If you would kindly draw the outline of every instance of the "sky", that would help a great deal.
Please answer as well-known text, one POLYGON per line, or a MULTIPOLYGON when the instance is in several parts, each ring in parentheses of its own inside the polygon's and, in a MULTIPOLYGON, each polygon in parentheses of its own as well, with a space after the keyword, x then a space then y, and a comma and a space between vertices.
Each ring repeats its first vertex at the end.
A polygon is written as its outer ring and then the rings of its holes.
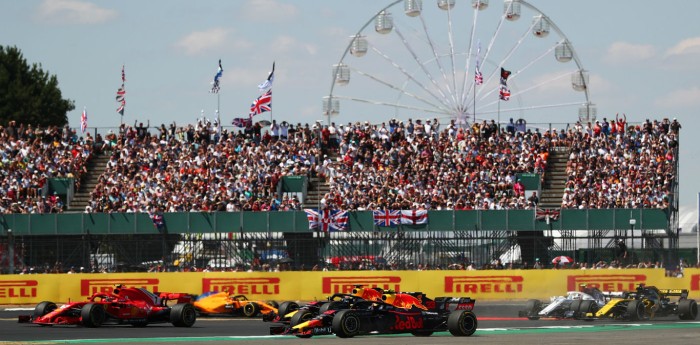
POLYGON ((262 93, 256 86, 266 79, 275 61, 272 110, 254 118, 303 123, 329 120, 323 113, 322 97, 332 95, 339 100, 340 112, 329 119, 338 123, 438 117, 443 124, 450 116, 430 112, 435 109, 461 109, 467 118, 506 120, 510 117, 523 118, 532 126, 562 128, 578 119, 578 108, 587 101, 596 104, 598 120, 624 114, 631 123, 648 119, 677 118, 683 126, 680 139, 680 182, 681 226, 688 230, 697 220, 697 200, 700 184, 693 171, 700 171, 700 137, 692 135, 699 121, 695 115, 700 103, 700 30, 696 23, 700 1, 604 0, 531 0, 521 7, 521 18, 516 22, 500 21, 504 1, 489 1, 489 7, 475 14, 470 1, 458 0, 451 11, 440 11, 433 0, 424 0, 422 16, 413 18, 404 15, 403 2, 376 0, 320 0, 140 1, 34 0, 20 1, 0 0, 0 45, 19 47, 28 61, 57 76, 64 98, 74 100, 76 108, 67 115, 71 126, 79 127, 81 110, 87 109, 90 127, 116 127, 121 123, 148 122, 152 125, 193 123, 200 117, 215 118, 217 107, 224 126, 235 117, 247 117, 251 102, 262 93), (374 32, 374 15, 386 7, 396 26, 390 34, 380 35, 374 32), (497 102, 498 67, 513 71, 507 82, 513 96, 509 102, 497 102), (369 41, 369 51, 363 58, 345 54, 351 37, 360 32, 369 41), (579 60, 566 63, 556 61, 552 49, 566 37, 579 60), (551 21, 550 34, 542 39, 530 34, 534 15, 544 14, 551 21), (122 64, 126 74, 126 111, 122 119, 116 112, 115 92, 121 84, 122 64), (341 62, 351 67, 348 86, 334 86, 332 66, 341 62), (572 89, 570 74, 582 68, 587 71, 588 96, 572 89), (208 93, 220 58, 223 69, 220 94, 208 93), (471 84, 477 55, 486 81, 481 87, 471 84))

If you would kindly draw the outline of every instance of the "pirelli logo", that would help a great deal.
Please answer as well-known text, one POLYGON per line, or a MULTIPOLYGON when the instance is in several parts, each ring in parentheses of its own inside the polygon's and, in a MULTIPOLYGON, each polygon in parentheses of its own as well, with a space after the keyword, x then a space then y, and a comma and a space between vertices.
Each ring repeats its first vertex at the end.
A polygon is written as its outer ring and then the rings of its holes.
POLYGON ((700 274, 694 274, 690 276, 690 290, 693 291, 699 291, 700 289, 700 274))
POLYGON ((202 278, 202 292, 219 291, 226 291, 232 294, 274 295, 280 293, 280 278, 268 278, 262 277, 258 278, 202 278))
POLYGON ((522 276, 445 276, 444 281, 444 293, 511 293, 522 292, 524 279, 522 276))
POLYGON ((578 291, 581 284, 585 284, 589 287, 597 288, 602 291, 634 291, 638 284, 642 283, 646 284, 647 277, 643 274, 612 274, 610 275, 571 275, 567 277, 567 287, 568 291, 578 291))
POLYGON ((401 291, 401 276, 372 276, 368 277, 322 277, 322 290, 323 294, 348 293, 352 293, 353 288, 357 285, 361 285, 367 287, 378 287, 387 290, 401 291))
POLYGON ((26 298, 37 297, 37 293, 38 281, 34 280, 16 280, 14 281, 0 281, 0 299, 5 298, 26 298))
POLYGON ((81 296, 90 296, 96 293, 111 293, 117 284, 121 284, 127 287, 141 287, 153 292, 158 292, 159 279, 153 278, 131 278, 127 279, 81 279, 80 287, 81 291, 81 296))

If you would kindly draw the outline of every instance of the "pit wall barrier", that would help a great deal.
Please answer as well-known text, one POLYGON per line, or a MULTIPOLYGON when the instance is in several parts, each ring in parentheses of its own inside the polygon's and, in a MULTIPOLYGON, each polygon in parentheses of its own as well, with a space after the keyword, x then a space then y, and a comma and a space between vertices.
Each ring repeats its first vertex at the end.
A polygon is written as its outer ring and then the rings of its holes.
POLYGON ((470 297, 480 300, 506 300, 547 299, 551 296, 562 295, 584 283, 608 291, 633 291, 639 283, 670 289, 689 289, 691 298, 700 299, 700 269, 685 269, 683 278, 666 277, 663 269, 605 269, 601 270, 485 270, 475 271, 453 270, 431 271, 339 271, 329 272, 307 271, 273 272, 205 272, 140 273, 0 275, 0 305, 30 305, 45 301, 61 303, 84 300, 96 292, 111 292, 117 283, 132 287, 143 287, 151 291, 172 292, 183 292, 195 294, 211 291, 231 291, 236 294, 246 295, 249 299, 274 300, 299 300, 304 301, 322 299, 335 293, 349 293, 355 285, 373 286, 400 291, 421 291, 430 296, 470 297))

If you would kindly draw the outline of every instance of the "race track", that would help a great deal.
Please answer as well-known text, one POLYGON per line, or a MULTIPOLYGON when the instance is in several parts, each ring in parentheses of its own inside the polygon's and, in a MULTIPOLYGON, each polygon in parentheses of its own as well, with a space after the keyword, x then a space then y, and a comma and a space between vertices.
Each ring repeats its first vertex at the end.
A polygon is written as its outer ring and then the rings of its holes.
MULTIPOLYGON (((47 327, 17 323, 17 316, 31 311, 3 310, 0 314, 0 344, 133 344, 178 343, 215 345, 222 344, 254 344, 258 345, 291 344, 378 344, 386 345, 401 344, 454 344, 457 339, 446 332, 438 333, 429 338, 419 338, 408 335, 379 335, 342 339, 332 336, 320 336, 309 339, 301 339, 291 336, 268 336, 270 324, 257 319, 199 318, 193 328, 177 328, 167 324, 150 325, 144 328, 125 326, 102 327, 94 329, 72 326, 59 326, 47 327)), ((700 321, 689 322, 670 317, 635 323, 612 321, 541 320, 531 321, 515 317, 522 303, 479 303, 475 309, 479 322, 479 329, 472 337, 459 340, 485 344, 576 344, 600 342, 616 344, 695 344, 700 337, 700 321)))

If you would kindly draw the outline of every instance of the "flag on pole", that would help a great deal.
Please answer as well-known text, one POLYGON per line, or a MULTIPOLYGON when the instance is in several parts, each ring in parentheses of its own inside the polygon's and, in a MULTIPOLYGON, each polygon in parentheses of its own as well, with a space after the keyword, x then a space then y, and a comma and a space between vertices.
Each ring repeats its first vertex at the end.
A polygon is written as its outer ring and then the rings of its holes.
POLYGON ((271 111, 271 103, 272 93, 271 89, 262 95, 255 99, 251 105, 250 112, 251 117, 262 113, 266 111, 271 111))
POLYGON ((81 129, 82 133, 85 133, 87 129, 87 114, 85 106, 84 108, 81 117, 81 129))
POLYGON ((501 100, 508 101, 510 98, 511 94, 509 89, 507 86, 507 80, 510 75, 511 75, 511 71, 505 70, 505 69, 501 67, 501 74, 499 90, 499 97, 501 100))
POLYGON ((219 59, 219 64, 217 72, 212 83, 212 87, 210 91, 212 93, 218 93, 220 90, 220 79, 222 75, 223 71, 221 63, 221 59, 219 59))
POLYGON ((373 210, 373 216, 374 224, 378 226, 387 227, 392 227, 396 226, 400 223, 401 215, 400 210, 373 210))
POLYGON ((246 128, 252 125, 252 118, 248 117, 250 118, 234 118, 232 121, 232 125, 238 127, 242 128, 246 128))
POLYGON ((125 71, 124 66, 123 64, 121 74, 122 82, 124 85, 125 81, 125 71))
POLYGON ((428 224, 428 214, 427 210, 401 210, 401 224, 408 224, 412 225, 423 224, 428 224))
POLYGON ((272 87, 272 84, 274 80, 275 62, 273 62, 272 70, 269 75, 267 79, 260 84, 259 83, 258 87, 260 91, 264 91, 272 87))
POLYGON ((327 210, 319 211, 316 209, 305 209, 309 223, 309 230, 318 229, 324 232, 335 231, 343 231, 347 230, 348 220, 348 211, 332 210, 327 210))
POLYGON ((478 43, 476 56, 475 73, 475 84, 478 85, 482 85, 483 83, 483 75, 480 69, 480 57, 481 45, 480 40, 478 43))
POLYGON ((125 69, 123 64, 122 66, 121 75, 122 83, 121 87, 117 90, 116 97, 116 101, 119 105, 116 111, 122 116, 124 115, 125 101, 125 93, 126 95, 125 86, 125 69))

